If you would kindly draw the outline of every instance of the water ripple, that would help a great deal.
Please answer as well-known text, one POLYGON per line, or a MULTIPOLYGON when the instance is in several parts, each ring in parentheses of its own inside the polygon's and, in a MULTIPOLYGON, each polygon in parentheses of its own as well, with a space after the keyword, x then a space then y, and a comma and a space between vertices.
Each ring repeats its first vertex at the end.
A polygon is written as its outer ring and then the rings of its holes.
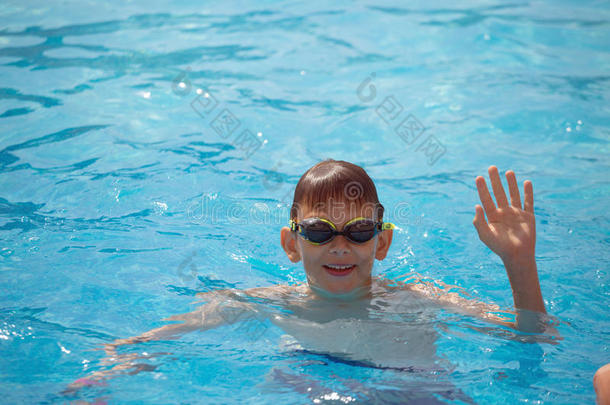
MULTIPOLYGON (((35 102, 46 108, 57 106, 63 104, 59 99, 48 97, 36 95, 22 94, 19 90, 10 88, 0 88, 0 99, 13 99, 22 101, 35 102)), ((2 55, 2 51, 0 49, 0 55, 2 55)))

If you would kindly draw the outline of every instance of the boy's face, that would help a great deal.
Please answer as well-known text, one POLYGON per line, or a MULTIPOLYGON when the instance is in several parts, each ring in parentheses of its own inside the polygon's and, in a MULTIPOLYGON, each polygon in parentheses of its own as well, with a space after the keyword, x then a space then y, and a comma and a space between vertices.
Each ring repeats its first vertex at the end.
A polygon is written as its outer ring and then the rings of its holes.
MULTIPOLYGON (((366 286, 371 284, 371 274, 375 259, 384 260, 392 240, 392 230, 386 230, 377 234, 373 239, 361 244, 357 244, 348 240, 342 235, 335 236, 330 242, 320 245, 315 245, 304 239, 295 232, 291 232, 288 227, 283 227, 281 233, 281 239, 283 248, 291 261, 296 262, 302 260, 309 284, 322 289, 330 293, 339 294, 349 293, 357 288, 366 286), (331 268, 338 266, 352 265, 352 269, 347 271, 331 268)), ((304 219, 316 217, 326 219, 334 223, 338 231, 342 231, 344 225, 352 219, 358 217, 373 218, 371 210, 346 203, 344 204, 321 204, 316 208, 306 207, 298 214, 297 223, 304 219)))

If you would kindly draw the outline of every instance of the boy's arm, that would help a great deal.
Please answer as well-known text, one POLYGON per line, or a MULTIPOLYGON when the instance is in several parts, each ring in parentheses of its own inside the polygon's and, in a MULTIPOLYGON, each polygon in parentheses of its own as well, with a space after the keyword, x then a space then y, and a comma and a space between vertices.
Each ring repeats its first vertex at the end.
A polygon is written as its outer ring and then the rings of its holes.
POLYGON ((251 304, 233 299, 235 292, 228 290, 223 290, 198 294, 197 296, 208 302, 190 313, 175 315, 165 319, 169 321, 181 321, 181 323, 167 325, 145 332, 141 335, 122 339, 118 339, 103 346, 106 356, 100 363, 114 366, 110 369, 94 372, 83 378, 77 380, 70 384, 62 393, 67 394, 73 394, 84 386, 104 384, 101 381, 132 369, 131 373, 136 373, 146 368, 146 366, 134 362, 139 359, 155 357, 158 353, 150 355, 133 353, 117 354, 117 348, 121 346, 156 340, 172 339, 179 335, 198 330, 208 330, 224 324, 234 323, 253 311, 251 304))
POLYGON ((561 340, 559 332, 549 323, 540 287, 535 258, 536 233, 532 182, 527 179, 524 183, 524 202, 522 206, 519 189, 514 172, 510 170, 505 173, 509 189, 510 200, 509 204, 496 167, 491 165, 488 170, 496 203, 492 199, 484 179, 481 175, 475 180, 482 206, 476 205, 473 223, 478 233, 480 240, 502 259, 510 282, 516 314, 515 328, 529 332, 546 332, 561 340))
POLYGON ((104 346, 107 355, 111 356, 115 354, 116 348, 119 346, 155 340, 171 339, 183 334, 197 330, 203 331, 215 328, 221 325, 233 323, 241 319, 246 315, 253 310, 252 306, 246 302, 235 299, 236 293, 230 290, 223 290, 196 294, 198 298, 207 301, 207 302, 194 311, 169 317, 163 320, 170 321, 179 321, 182 323, 170 324, 145 332, 141 335, 117 340, 104 346))
POLYGON ((226 324, 231 324, 257 313, 255 306, 249 302, 247 298, 270 298, 275 297, 290 290, 289 286, 277 285, 277 286, 253 288, 242 291, 234 290, 223 290, 200 293, 196 297, 208 302, 196 310, 191 312, 172 316, 163 320, 172 321, 181 321, 181 323, 167 325, 145 332, 141 335, 117 340, 112 343, 105 345, 105 350, 108 355, 113 355, 117 346, 132 344, 154 340, 170 339, 182 334, 197 330, 205 331, 226 324))
POLYGON ((428 299, 430 299, 450 310, 467 315, 477 317, 492 323, 512 328, 524 332, 545 333, 557 339, 561 338, 558 332, 550 322, 547 316, 543 313, 526 310, 509 311, 501 308, 498 305, 486 303, 466 296, 469 295, 459 287, 455 286, 448 286, 439 281, 419 281, 419 282, 408 285, 408 289, 428 299))
POLYGON ((446 308, 455 312, 477 317, 493 323, 513 328, 517 327, 510 319, 514 317, 514 313, 503 310, 497 305, 489 304, 475 299, 464 297, 468 294, 458 286, 449 286, 438 280, 430 281, 426 281, 418 280, 417 282, 406 285, 409 290, 446 308))
POLYGON ((476 205, 473 223, 481 240, 502 259, 510 282, 516 312, 506 313, 497 306, 466 298, 455 292, 448 292, 435 286, 431 283, 425 283, 415 288, 429 297, 434 297, 439 302, 464 313, 480 317, 491 322, 528 332, 544 332, 560 338, 559 334, 548 321, 540 287, 535 259, 535 220, 533 208, 533 187, 530 181, 524 181, 524 202, 523 207, 514 171, 506 171, 510 197, 509 204, 496 167, 491 165, 488 170, 496 202, 491 197, 484 178, 480 176, 476 178, 476 184, 483 207, 476 205), (507 315, 514 315, 514 321, 507 317, 500 316, 503 312, 507 315))
POLYGON ((536 240, 535 221, 533 206, 533 186, 529 180, 524 182, 524 204, 522 208, 520 195, 514 171, 507 171, 506 174, 511 200, 509 204, 496 167, 491 165, 488 170, 497 206, 493 201, 486 184, 485 180, 482 176, 476 177, 476 184, 483 207, 476 205, 473 223, 478 233, 480 240, 502 259, 506 269, 513 295, 514 305, 517 310, 524 310, 542 313, 546 313, 540 287, 535 259, 535 244, 536 240))

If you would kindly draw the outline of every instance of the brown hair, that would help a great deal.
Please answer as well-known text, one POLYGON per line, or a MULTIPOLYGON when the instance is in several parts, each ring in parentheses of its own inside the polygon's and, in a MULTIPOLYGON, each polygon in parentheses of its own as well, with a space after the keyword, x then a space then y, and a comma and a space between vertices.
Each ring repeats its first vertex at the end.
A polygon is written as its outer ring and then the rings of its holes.
POLYGON ((314 165, 303 174, 296 186, 290 216, 291 220, 297 220, 300 208, 307 207, 315 208, 320 207, 324 208, 327 202, 350 203, 351 206, 364 207, 366 211, 371 210, 371 215, 379 221, 383 219, 384 207, 380 204, 374 183, 362 167, 348 162, 328 159, 314 165))

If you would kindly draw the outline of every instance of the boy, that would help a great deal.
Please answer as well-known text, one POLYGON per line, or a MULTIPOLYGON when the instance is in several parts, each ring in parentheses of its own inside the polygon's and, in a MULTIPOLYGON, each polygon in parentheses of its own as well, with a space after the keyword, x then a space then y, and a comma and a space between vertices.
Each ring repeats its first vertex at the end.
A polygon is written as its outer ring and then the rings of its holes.
POLYGON ((539 284, 535 259, 535 225, 532 182, 525 180, 523 206, 514 172, 506 172, 510 198, 509 204, 495 165, 488 169, 496 202, 493 201, 483 176, 475 179, 482 206, 476 205, 473 223, 481 240, 503 260, 511 286, 516 314, 515 322, 499 317, 499 307, 464 298, 455 292, 448 292, 431 283, 403 283, 371 276, 374 260, 384 260, 392 242, 394 225, 383 222, 384 207, 379 202, 374 183, 361 167, 345 161, 325 160, 310 168, 301 178, 296 187, 290 214, 290 226, 281 229, 281 246, 292 263, 303 261, 308 283, 294 286, 276 286, 250 289, 245 291, 217 291, 199 295, 208 303, 193 312, 167 318, 183 322, 155 329, 136 337, 118 340, 104 346, 112 364, 119 363, 110 370, 94 373, 87 379, 80 379, 70 385, 69 392, 134 366, 135 354, 117 355, 116 348, 122 345, 169 338, 194 330, 204 330, 252 316, 264 316, 297 339, 298 344, 325 353, 341 353, 352 359, 363 360, 370 364, 397 367, 406 362, 427 367, 435 356, 433 332, 425 328, 405 328, 404 323, 398 325, 393 339, 383 339, 383 345, 375 346, 374 338, 387 332, 388 323, 380 330, 380 319, 367 334, 361 323, 354 330, 351 320, 371 320, 372 309, 420 314, 424 308, 442 306, 460 312, 478 316, 492 322, 531 332, 545 332, 544 316, 545 310, 539 284), (397 348, 390 348, 384 357, 382 347, 387 349, 390 341, 419 346, 404 359, 396 358, 397 348), (289 311, 268 315, 253 298, 277 304, 289 311))

